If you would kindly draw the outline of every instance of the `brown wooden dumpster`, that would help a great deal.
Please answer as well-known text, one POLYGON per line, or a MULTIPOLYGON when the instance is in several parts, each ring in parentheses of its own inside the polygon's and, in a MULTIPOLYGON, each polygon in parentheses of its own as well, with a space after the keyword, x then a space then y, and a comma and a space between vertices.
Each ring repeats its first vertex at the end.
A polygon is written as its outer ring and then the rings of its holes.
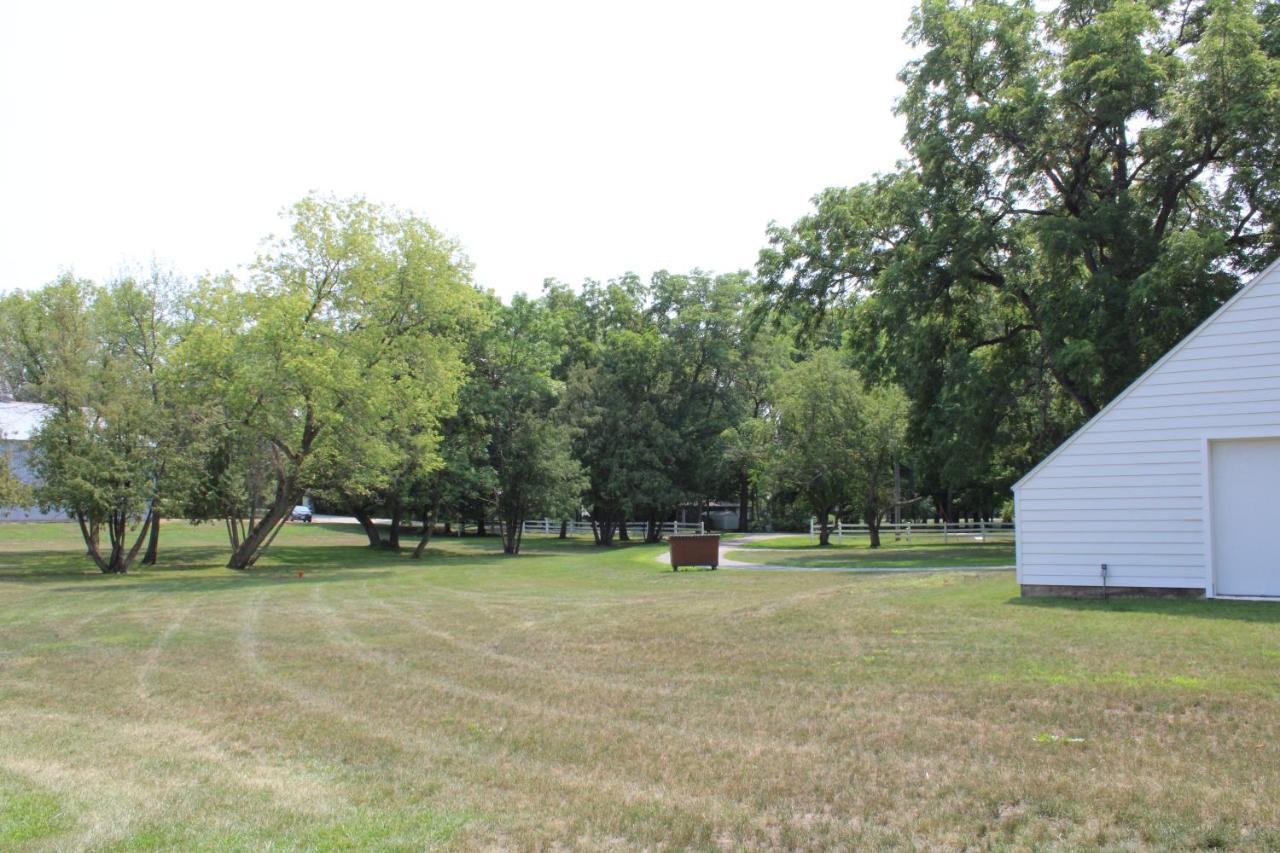
POLYGON ((670 557, 673 571, 677 571, 682 566, 708 566, 713 570, 718 567, 718 562, 720 538, 719 534, 691 534, 689 535, 674 535, 670 537, 670 557))

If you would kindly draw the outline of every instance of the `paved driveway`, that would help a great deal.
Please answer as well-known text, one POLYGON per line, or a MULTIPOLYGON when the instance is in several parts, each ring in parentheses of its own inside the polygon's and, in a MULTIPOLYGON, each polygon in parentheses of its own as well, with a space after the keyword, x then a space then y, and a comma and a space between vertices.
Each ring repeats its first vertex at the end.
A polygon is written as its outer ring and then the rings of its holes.
MULTIPOLYGON (((1005 571, 1015 569, 1014 565, 914 567, 888 566, 883 567, 869 566, 854 566, 842 567, 836 566, 806 567, 772 564, 765 562, 747 562, 727 557, 728 551, 736 549, 743 543, 783 538, 795 534, 752 534, 726 542, 722 540, 719 551, 720 567, 726 568, 761 571, 865 573, 921 573, 955 571, 1005 571)), ((760 549, 763 553, 800 554, 813 554, 811 549, 760 549)), ((664 553, 659 555, 659 560, 668 561, 669 555, 664 553)), ((762 556, 761 560, 768 560, 767 556, 762 556)))

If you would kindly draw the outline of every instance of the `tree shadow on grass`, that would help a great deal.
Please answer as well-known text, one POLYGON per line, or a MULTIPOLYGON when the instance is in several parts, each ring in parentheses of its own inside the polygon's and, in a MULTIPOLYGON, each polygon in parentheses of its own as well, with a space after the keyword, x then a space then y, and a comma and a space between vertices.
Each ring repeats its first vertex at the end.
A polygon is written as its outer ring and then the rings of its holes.
POLYGON ((1189 599, 1126 597, 1120 596, 1106 600, 1089 598, 1059 597, 1012 597, 1006 603, 1014 606, 1039 608, 1049 610, 1109 613, 1139 614, 1249 622, 1264 624, 1280 624, 1280 602, 1248 601, 1235 601, 1216 599, 1189 599))
POLYGON ((324 584, 345 581, 384 577, 392 573, 386 570, 364 570, 322 569, 315 571, 306 571, 301 578, 294 570, 257 570, 246 573, 228 571, 227 574, 179 577, 150 575, 137 583, 110 585, 96 585, 84 584, 63 588, 57 592, 72 593, 108 590, 124 593, 198 593, 266 586, 281 586, 289 584, 324 584))
POLYGON ((31 586, 60 586, 59 592, 93 592, 111 590, 124 592, 195 591, 231 588, 235 586, 268 583, 328 582, 357 578, 364 579, 392 574, 387 565, 297 564, 272 564, 242 572, 225 568, 226 554, 215 549, 196 548, 185 554, 177 553, 189 549, 171 549, 170 562, 154 566, 139 566, 125 576, 102 574, 86 556, 60 551, 29 552, 16 559, 0 560, 0 582, 31 586))
POLYGON ((393 569, 426 571, 435 568, 493 567, 495 561, 513 560, 515 565, 542 561, 558 555, 554 550, 526 553, 513 558, 502 553, 500 545, 493 549, 428 548, 419 561, 411 558, 412 548, 396 552, 360 546, 328 545, 275 545, 267 551, 258 565, 244 572, 226 568, 229 550, 221 547, 181 546, 162 549, 159 563, 153 567, 136 564, 127 576, 103 575, 83 552, 65 549, 0 553, 0 583, 39 584, 85 584, 85 589, 102 589, 101 581, 122 580, 139 582, 126 585, 130 588, 153 590, 168 588, 197 589, 208 581, 208 588, 224 588, 239 583, 252 583, 277 578, 296 582, 300 570, 305 580, 333 580, 355 577, 366 578, 391 574, 393 569))

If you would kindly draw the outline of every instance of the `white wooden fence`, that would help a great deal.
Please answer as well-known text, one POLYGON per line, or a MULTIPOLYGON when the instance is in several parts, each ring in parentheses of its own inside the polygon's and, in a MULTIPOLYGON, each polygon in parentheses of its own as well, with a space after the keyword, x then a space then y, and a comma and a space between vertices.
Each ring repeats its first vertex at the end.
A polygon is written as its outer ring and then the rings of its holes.
MULTIPOLYGON (((556 535, 560 533, 562 522, 557 520, 543 519, 541 520, 525 520, 523 528, 523 534, 535 534, 556 535)), ((659 526, 663 535, 697 534, 705 532, 703 523, 666 522, 659 526)), ((565 521, 566 535, 571 536, 593 535, 592 526, 590 521, 565 521)), ((629 522, 626 526, 629 537, 641 539, 646 535, 648 526, 645 522, 629 522)))
MULTIPOLYGON (((886 523, 879 526, 881 541, 903 541, 908 544, 919 542, 949 544, 992 542, 1010 542, 1014 540, 1015 527, 1014 523, 994 522, 970 522, 962 524, 952 524, 920 522, 896 524, 886 523)), ((870 531, 866 524, 841 522, 837 520, 827 526, 832 536, 837 542, 843 542, 844 536, 867 537, 870 531)), ((820 534, 820 525, 816 519, 811 519, 809 533, 810 540, 816 540, 820 534)))

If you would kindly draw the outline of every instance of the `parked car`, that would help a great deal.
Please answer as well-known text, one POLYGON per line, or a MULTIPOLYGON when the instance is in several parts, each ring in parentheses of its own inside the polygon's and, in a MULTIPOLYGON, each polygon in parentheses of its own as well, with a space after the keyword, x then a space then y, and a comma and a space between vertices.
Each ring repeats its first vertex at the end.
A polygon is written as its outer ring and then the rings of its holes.
POLYGON ((290 521, 299 521, 307 523, 311 523, 313 514, 311 508, 304 505, 297 505, 292 510, 290 516, 290 521))

